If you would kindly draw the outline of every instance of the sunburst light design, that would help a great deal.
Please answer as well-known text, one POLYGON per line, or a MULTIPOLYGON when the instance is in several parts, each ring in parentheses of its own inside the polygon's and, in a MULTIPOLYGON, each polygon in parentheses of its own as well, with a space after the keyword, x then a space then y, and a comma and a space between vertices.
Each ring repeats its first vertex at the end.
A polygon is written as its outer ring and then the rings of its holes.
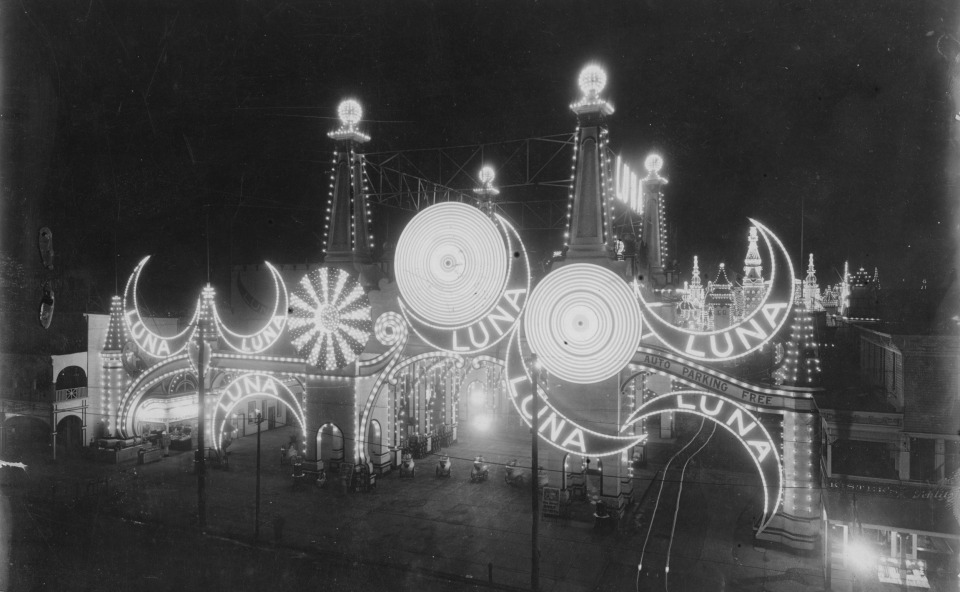
POLYGON ((303 277, 291 297, 291 313, 288 322, 293 337, 292 343, 300 355, 312 365, 328 370, 341 369, 355 360, 363 350, 373 327, 370 315, 371 310, 369 300, 359 283, 343 269, 325 267, 313 271, 303 277))

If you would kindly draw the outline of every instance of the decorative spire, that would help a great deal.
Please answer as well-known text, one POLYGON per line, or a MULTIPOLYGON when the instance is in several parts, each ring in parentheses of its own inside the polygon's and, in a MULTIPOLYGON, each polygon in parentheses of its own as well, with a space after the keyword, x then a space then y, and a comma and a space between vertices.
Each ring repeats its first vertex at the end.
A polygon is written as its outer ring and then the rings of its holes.
POLYGON ((762 279, 762 262, 758 247, 758 232, 756 227, 750 226, 748 239, 749 243, 747 254, 744 263, 745 278, 750 279, 762 279))
POLYGON ((564 237, 568 262, 590 262, 607 266, 616 258, 615 239, 611 230, 610 208, 615 190, 613 183, 615 175, 609 163, 605 118, 613 113, 613 108, 599 95, 607 83, 606 73, 596 64, 584 68, 579 77, 579 85, 583 95, 579 101, 571 105, 571 109, 577 114, 578 124, 572 169, 570 201, 568 205, 568 227, 564 237))
POLYGON ((494 201, 499 192, 493 185, 495 174, 493 167, 486 165, 481 168, 479 175, 479 179, 481 183, 481 187, 474 189, 474 193, 477 194, 480 209, 490 217, 494 216, 494 201))
POLYGON ((698 256, 694 255, 691 284, 691 287, 699 287, 702 285, 698 261, 698 256))
POLYGON ((119 354, 122 350, 129 337, 127 328, 123 318, 123 306, 121 297, 116 295, 111 298, 110 315, 105 342, 101 352, 119 354))
POLYGON ((326 216, 325 263, 340 263, 351 262, 356 265, 371 263, 373 256, 373 236, 370 231, 371 219, 365 196, 364 157, 355 150, 362 144, 370 140, 369 136, 361 132, 357 127, 362 117, 362 108, 355 99, 347 99, 340 103, 338 110, 341 127, 328 133, 329 137, 335 140, 337 146, 334 156, 334 172, 331 177, 331 194, 326 216))
POLYGON ((816 284, 817 282, 816 273, 814 263, 814 256, 811 252, 809 255, 809 261, 807 271, 807 275, 804 281, 808 284, 816 284))

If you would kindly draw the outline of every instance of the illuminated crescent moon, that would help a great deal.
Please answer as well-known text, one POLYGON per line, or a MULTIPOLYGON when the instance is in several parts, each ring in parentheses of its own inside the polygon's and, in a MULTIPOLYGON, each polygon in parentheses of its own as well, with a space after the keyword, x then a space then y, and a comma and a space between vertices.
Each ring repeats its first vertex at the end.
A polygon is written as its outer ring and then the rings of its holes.
POLYGON ((151 256, 146 256, 139 263, 130 277, 125 287, 123 300, 124 312, 124 321, 133 339, 143 352, 156 358, 164 358, 181 353, 192 339, 196 330, 201 306, 198 299, 198 305, 193 316, 183 331, 171 337, 163 337, 152 332, 143 321, 138 309, 137 294, 138 282, 143 269, 151 256))
POLYGON ((268 262, 264 262, 272 274, 275 285, 275 304, 273 312, 266 324, 259 330, 251 334, 241 334, 230 330, 222 320, 215 305, 213 307, 214 319, 220 331, 221 337, 228 346, 238 352, 254 354, 263 352, 271 347, 280 337, 287 323, 289 302, 287 289, 281 276, 275 267, 268 262))
POLYGON ((777 236, 764 225, 753 219, 748 219, 758 230, 765 244, 771 263, 769 287, 758 307, 737 324, 718 330, 706 332, 696 331, 675 326, 657 315, 643 298, 636 283, 635 288, 646 326, 669 348, 686 357, 701 361, 720 361, 738 358, 757 350, 770 340, 782 327, 789 315, 794 295, 794 269, 785 248, 777 236))

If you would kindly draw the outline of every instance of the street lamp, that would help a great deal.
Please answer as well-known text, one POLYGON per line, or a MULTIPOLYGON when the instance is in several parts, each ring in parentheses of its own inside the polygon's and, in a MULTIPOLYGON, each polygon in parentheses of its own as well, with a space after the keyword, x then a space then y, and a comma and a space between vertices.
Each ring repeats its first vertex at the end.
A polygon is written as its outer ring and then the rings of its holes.
POLYGON ((255 518, 255 530, 254 541, 257 542, 259 537, 260 521, 260 461, 261 439, 261 429, 260 425, 264 419, 259 408, 255 412, 255 422, 257 425, 257 446, 256 469, 256 485, 255 518))

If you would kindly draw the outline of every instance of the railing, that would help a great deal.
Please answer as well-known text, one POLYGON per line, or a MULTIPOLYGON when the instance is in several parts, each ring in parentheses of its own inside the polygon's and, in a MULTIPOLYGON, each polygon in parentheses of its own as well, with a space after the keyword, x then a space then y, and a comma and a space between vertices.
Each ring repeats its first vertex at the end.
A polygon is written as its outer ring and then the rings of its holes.
POLYGON ((73 387, 75 388, 59 389, 56 390, 56 402, 70 401, 71 400, 87 398, 88 394, 87 391, 87 387, 73 387))

